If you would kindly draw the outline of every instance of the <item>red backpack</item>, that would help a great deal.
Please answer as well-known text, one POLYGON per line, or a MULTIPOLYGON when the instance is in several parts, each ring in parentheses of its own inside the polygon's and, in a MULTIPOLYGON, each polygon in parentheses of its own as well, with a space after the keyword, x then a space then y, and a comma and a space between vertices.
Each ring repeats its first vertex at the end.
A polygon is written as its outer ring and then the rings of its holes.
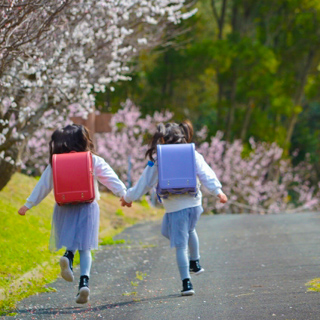
POLYGON ((54 154, 52 158, 52 166, 54 190, 55 199, 58 205, 74 204, 90 202, 93 202, 95 198, 93 172, 93 167, 92 154, 88 151, 86 152, 74 152, 59 154, 54 154))

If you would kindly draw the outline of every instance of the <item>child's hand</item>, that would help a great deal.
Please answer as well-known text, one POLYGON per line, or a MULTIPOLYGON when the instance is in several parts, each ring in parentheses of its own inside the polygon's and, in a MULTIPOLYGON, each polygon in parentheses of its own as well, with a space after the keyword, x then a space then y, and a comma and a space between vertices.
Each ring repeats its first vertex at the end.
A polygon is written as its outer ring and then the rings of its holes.
POLYGON ((128 206, 126 207, 131 207, 132 206, 132 202, 128 203, 125 201, 123 197, 121 197, 119 201, 121 202, 121 206, 123 207, 128 206))
POLYGON ((219 193, 221 194, 218 194, 218 198, 220 199, 220 203, 226 203, 228 200, 227 196, 223 193, 219 193))
POLYGON ((26 210, 27 211, 30 209, 25 206, 22 206, 18 211, 19 215, 25 215, 26 214, 26 210))

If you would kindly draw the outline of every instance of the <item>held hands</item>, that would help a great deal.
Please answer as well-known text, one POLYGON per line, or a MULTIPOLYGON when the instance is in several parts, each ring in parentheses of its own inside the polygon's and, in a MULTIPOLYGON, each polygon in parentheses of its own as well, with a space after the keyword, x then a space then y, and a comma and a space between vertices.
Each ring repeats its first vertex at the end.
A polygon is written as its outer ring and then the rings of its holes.
POLYGON ((223 193, 219 193, 217 197, 220 199, 220 203, 226 203, 228 200, 227 196, 223 193))
POLYGON ((18 211, 19 215, 23 215, 23 216, 27 213, 25 212, 29 210, 30 209, 25 206, 22 206, 18 211))
POLYGON ((132 206, 132 202, 128 203, 125 201, 123 197, 121 197, 119 201, 121 202, 121 206, 123 207, 128 206, 126 207, 131 207, 132 206))

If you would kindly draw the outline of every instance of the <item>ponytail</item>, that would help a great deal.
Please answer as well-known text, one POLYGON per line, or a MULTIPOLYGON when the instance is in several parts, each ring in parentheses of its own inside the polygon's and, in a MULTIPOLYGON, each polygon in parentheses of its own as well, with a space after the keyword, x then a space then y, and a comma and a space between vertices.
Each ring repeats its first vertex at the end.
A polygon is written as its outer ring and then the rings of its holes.
POLYGON ((189 143, 193 142, 192 141, 193 135, 194 132, 193 127, 190 121, 189 120, 185 120, 179 125, 182 130, 183 135, 184 134, 186 142, 189 143))
POLYGON ((156 151, 157 144, 164 144, 164 138, 166 131, 166 129, 163 123, 159 123, 161 124, 158 124, 156 133, 154 135, 149 145, 149 149, 147 151, 145 155, 146 159, 148 156, 151 161, 155 161, 153 157, 153 155, 156 151))

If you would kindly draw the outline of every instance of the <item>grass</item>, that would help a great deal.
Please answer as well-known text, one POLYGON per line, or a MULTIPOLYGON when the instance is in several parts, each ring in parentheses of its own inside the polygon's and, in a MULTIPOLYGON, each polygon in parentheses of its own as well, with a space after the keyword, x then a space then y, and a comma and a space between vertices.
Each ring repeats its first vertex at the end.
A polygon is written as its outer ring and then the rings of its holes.
POLYGON ((308 292, 320 292, 320 278, 316 278, 312 280, 307 283, 306 282, 306 286, 308 287, 308 292))
MULTIPOLYGON (((142 282, 147 275, 146 273, 143 273, 139 271, 136 271, 136 279, 142 282)), ((127 291, 121 295, 126 296, 135 296, 137 295, 137 291, 127 292, 127 291)), ((137 287, 139 286, 139 282, 137 281, 131 281, 131 286, 133 287, 137 287)), ((140 299, 136 299, 133 301, 140 301, 140 299)))
MULTIPOLYGON (((63 254, 63 250, 54 253, 47 250, 50 236, 52 212, 55 201, 52 193, 37 206, 28 211, 26 216, 18 216, 17 210, 22 206, 36 184, 38 180, 16 172, 8 185, 0 193, 0 204, 1 210, 0 221, 1 225, 0 240, 1 263, 0 268, 0 315, 10 312, 15 306, 17 301, 33 294, 50 290, 46 285, 56 279, 59 275, 59 256, 63 254)), ((143 201, 142 205, 136 202, 131 208, 120 208, 119 199, 109 193, 102 193, 99 203, 100 209, 100 244, 115 244, 125 242, 120 240, 114 242, 113 237, 127 227, 139 221, 146 220, 154 220, 160 218, 163 213, 163 209, 152 208, 143 201)), ((75 262, 80 261, 76 255, 75 262)))
POLYGON ((100 243, 102 245, 109 245, 120 244, 124 244, 126 241, 124 239, 114 240, 113 237, 109 236, 108 236, 103 239, 102 240, 100 243))

